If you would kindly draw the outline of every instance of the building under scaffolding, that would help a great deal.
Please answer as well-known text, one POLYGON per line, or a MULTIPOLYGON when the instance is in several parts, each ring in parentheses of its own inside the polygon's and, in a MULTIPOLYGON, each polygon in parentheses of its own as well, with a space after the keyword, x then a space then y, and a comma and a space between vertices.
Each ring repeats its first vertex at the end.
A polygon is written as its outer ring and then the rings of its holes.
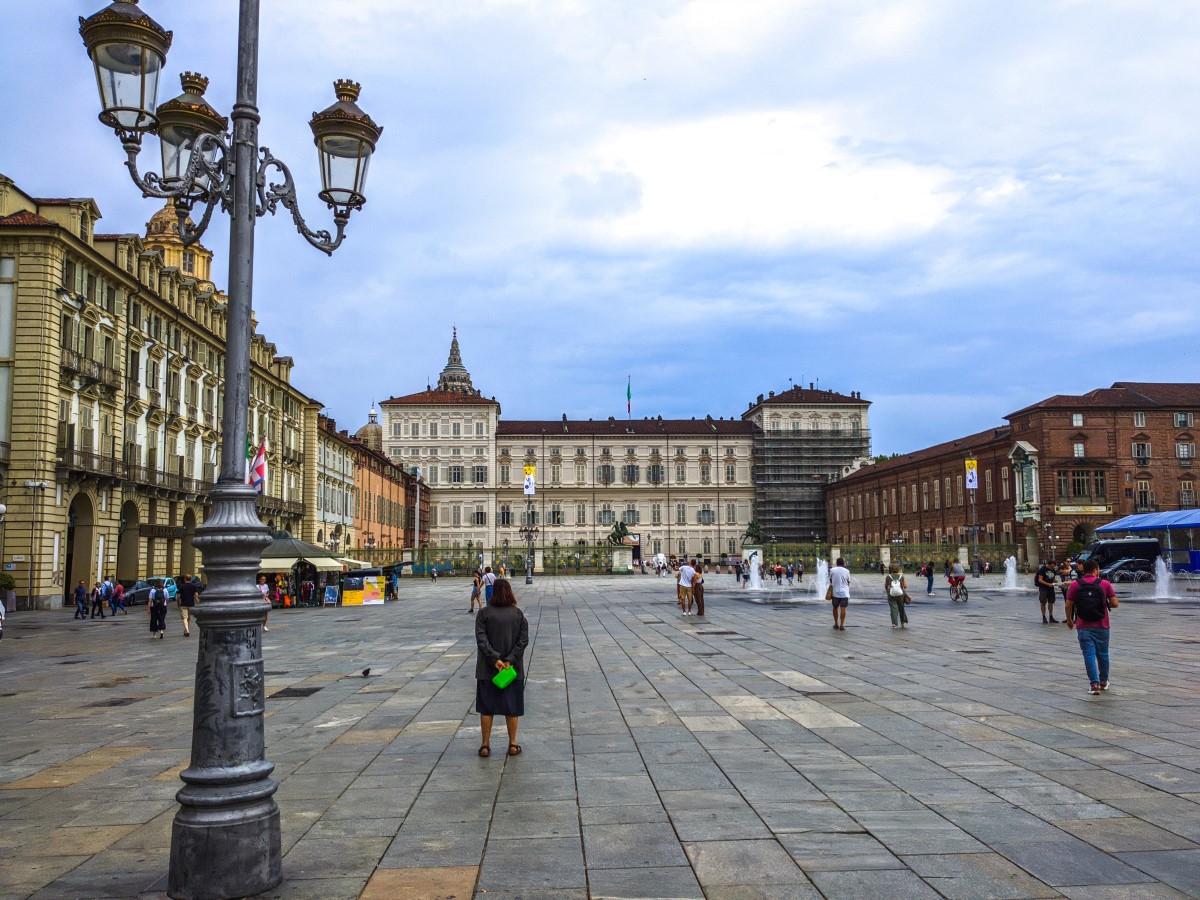
POLYGON ((755 515, 767 540, 783 544, 811 543, 827 537, 824 494, 826 484, 839 478, 871 453, 868 420, 869 402, 862 399, 860 393, 841 394, 830 390, 819 390, 810 384, 809 388, 794 387, 779 394, 759 395, 741 417, 755 425, 752 455, 755 490, 755 515))

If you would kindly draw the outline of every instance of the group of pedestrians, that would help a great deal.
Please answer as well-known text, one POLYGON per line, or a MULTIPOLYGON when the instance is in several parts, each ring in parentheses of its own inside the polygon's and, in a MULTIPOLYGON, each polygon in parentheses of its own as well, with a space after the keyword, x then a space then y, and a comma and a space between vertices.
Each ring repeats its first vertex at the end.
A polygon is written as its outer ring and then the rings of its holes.
POLYGON ((683 615, 688 616, 695 615, 704 616, 704 580, 699 561, 689 562, 685 560, 676 572, 677 588, 676 598, 683 615))
POLYGON ((106 618, 105 609, 107 607, 111 616, 115 617, 119 608, 126 615, 128 615, 125 599, 125 587, 110 574, 104 580, 95 582, 90 593, 84 580, 80 580, 73 592, 73 597, 76 607, 74 619, 94 619, 98 616, 102 619, 106 618))
POLYGON ((491 604, 498 578, 489 565, 476 569, 473 574, 468 613, 473 613, 491 604))

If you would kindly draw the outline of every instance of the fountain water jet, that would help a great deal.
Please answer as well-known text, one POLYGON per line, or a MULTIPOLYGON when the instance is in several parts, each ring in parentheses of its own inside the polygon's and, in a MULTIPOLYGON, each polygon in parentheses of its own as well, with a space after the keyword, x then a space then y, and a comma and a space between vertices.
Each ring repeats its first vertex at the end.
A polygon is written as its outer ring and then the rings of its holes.
POLYGON ((1157 599, 1168 599, 1172 597, 1171 593, 1173 578, 1171 571, 1165 560, 1160 557, 1156 560, 1155 567, 1155 576, 1156 580, 1154 598, 1157 599))
POLYGON ((824 560, 818 560, 816 564, 816 570, 813 580, 813 596, 818 600, 824 600, 825 596, 830 584, 829 573, 829 564, 824 560))
POLYGON ((1009 556, 1005 561, 1005 574, 1002 589, 1007 590, 1014 590, 1018 589, 1017 578, 1017 561, 1015 556, 1009 556))
POLYGON ((761 590, 762 584, 760 568, 760 556, 759 551, 755 550, 750 553, 748 565, 750 578, 748 587, 752 590, 761 590))

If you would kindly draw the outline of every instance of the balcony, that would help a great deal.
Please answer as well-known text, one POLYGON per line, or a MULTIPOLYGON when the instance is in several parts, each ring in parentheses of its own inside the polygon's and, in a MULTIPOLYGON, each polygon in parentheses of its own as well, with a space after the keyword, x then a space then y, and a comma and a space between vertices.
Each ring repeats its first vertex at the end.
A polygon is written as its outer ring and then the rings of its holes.
POLYGON ((166 407, 168 414, 174 417, 178 417, 181 415, 182 407, 180 399, 175 397, 168 397, 166 407))
POLYGON ((288 464, 303 465, 304 461, 304 451, 284 447, 281 452, 281 456, 283 463, 288 464))
POLYGON ((58 450, 57 474, 61 478, 74 474, 81 474, 112 478, 124 478, 126 465, 110 457, 68 447, 63 447, 58 450))
POLYGON ((93 381, 100 381, 100 365, 96 362, 77 352, 64 348, 61 353, 61 367, 63 371, 74 374, 93 381))
POLYGON ((160 390, 151 388, 146 391, 146 398, 148 405, 152 408, 162 408, 162 394, 160 390))
POLYGON ((210 428, 216 428, 216 417, 214 411, 205 409, 203 413, 203 421, 206 426, 210 428))
POLYGON ((188 420, 195 422, 199 422, 198 407, 194 404, 186 404, 186 412, 188 420))
POLYGON ((117 370, 105 365, 100 365, 99 370, 100 382, 114 391, 122 387, 123 375, 117 370))
POLYGON ((140 381, 136 378, 132 377, 126 377, 124 383, 124 389, 128 399, 140 397, 141 385, 140 381))

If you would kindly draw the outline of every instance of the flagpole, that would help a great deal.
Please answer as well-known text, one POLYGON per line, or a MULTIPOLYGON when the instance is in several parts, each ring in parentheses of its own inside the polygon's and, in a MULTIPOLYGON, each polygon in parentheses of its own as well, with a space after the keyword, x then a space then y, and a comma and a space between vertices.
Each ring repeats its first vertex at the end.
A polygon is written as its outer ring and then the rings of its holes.
POLYGON ((631 406, 631 376, 627 374, 627 414, 630 422, 632 419, 631 406))

